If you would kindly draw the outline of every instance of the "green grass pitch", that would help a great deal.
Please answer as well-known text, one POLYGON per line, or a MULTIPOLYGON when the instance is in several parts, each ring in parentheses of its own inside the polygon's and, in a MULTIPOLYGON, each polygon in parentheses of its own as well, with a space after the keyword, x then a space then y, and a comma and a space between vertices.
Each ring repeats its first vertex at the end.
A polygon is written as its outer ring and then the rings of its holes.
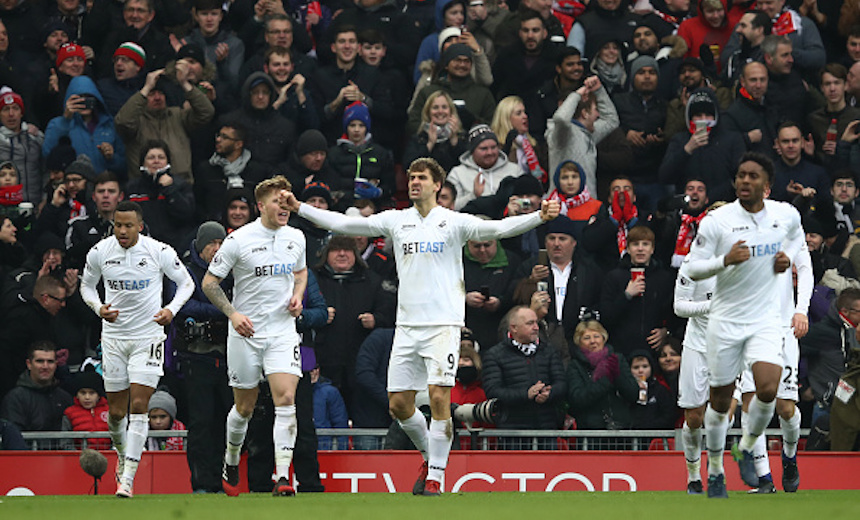
POLYGON ((172 520, 176 519, 211 520, 254 520, 295 518, 329 520, 424 520, 486 519, 501 520, 561 520, 575 518, 587 520, 619 519, 628 520, 668 520, 672 519, 707 520, 818 520, 857 519, 860 515, 860 491, 802 491, 795 494, 752 495, 731 491, 729 500, 710 500, 703 496, 688 496, 682 492, 631 492, 476 493, 445 494, 439 498, 415 497, 409 494, 362 493, 302 494, 292 498, 274 497, 263 494, 244 494, 236 498, 219 495, 139 495, 129 501, 110 496, 70 496, 0 497, 0 518, 7 520, 53 519, 70 520, 172 520))

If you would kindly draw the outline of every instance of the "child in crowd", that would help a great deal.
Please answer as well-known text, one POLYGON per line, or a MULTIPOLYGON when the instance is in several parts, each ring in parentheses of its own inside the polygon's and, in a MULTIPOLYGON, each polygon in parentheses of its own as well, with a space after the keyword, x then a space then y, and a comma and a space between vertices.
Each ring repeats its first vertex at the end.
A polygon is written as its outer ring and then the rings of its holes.
MULTIPOLYGON (((176 430, 182 431, 187 429, 183 423, 175 418, 176 417, 177 407, 175 398, 167 392, 162 390, 158 390, 151 397, 149 403, 149 427, 150 431, 176 430)), ((147 439, 146 449, 152 451, 163 451, 184 450, 184 438, 180 437, 156 438, 151 437, 147 439)))
POLYGON ((19 180, 17 166, 11 161, 3 161, 0 165, 0 204, 5 215, 8 208, 16 208, 23 200, 23 186, 19 180))
POLYGON ((556 170, 553 181, 556 188, 547 196, 547 200, 558 200, 561 205, 560 215, 565 215, 574 222, 577 234, 581 232, 592 216, 596 215, 602 204, 599 200, 593 198, 584 181, 585 176, 581 166, 573 160, 565 160, 560 163, 556 170))
POLYGON ((673 429, 676 415, 674 400, 669 390, 657 381, 654 375, 654 365, 651 353, 644 350, 636 350, 629 355, 631 372, 638 383, 640 389, 639 398, 635 404, 631 405, 631 429, 673 429))
MULTIPOLYGON (((74 404, 64 410, 63 430, 95 432, 93 431, 108 431, 107 421, 109 408, 106 398, 102 377, 94 371, 79 372, 74 378, 73 382, 75 391, 74 404)), ((95 438, 86 440, 86 445, 80 440, 75 442, 76 449, 87 447, 98 450, 108 450, 111 446, 110 438, 95 438)))

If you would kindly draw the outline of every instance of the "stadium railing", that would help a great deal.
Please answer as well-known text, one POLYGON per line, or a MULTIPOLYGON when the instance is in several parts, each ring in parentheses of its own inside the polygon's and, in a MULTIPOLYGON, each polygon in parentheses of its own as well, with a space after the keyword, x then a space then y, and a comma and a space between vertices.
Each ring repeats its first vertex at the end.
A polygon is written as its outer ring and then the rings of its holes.
MULTIPOLYGON (((460 429, 453 449, 486 451, 505 449, 578 451, 613 450, 641 451, 646 450, 673 450, 682 448, 681 430, 516 430, 484 429, 474 430, 460 429)), ((386 449, 385 440, 389 431, 385 429, 355 428, 348 429, 318 428, 316 434, 332 439, 332 449, 386 449), (338 437, 349 437, 349 447, 337 446, 338 437)), ((109 438, 108 432, 83 432, 57 431, 53 432, 22 432, 23 437, 32 450, 76 450, 86 447, 87 439, 98 439, 109 438)), ((187 437, 188 431, 149 431, 149 438, 187 437)), ((767 429, 764 434, 768 436, 769 449, 778 449, 781 432, 777 429, 767 429)), ((742 434, 741 428, 733 428, 728 431, 727 448, 742 434)), ((805 442, 810 430, 801 429, 801 443, 805 442)))

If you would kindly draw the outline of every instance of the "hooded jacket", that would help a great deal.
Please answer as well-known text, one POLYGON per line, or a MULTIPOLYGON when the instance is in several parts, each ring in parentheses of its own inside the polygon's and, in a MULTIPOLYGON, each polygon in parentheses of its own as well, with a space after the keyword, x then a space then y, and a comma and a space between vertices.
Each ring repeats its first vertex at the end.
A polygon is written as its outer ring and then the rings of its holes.
POLYGON ((712 27, 705 19, 703 15, 702 0, 697 1, 697 16, 685 20, 679 25, 677 34, 685 40, 688 48, 685 57, 701 57, 700 48, 705 44, 711 51, 718 71, 722 69, 721 64, 726 62, 728 56, 725 52, 725 47, 734 30, 736 24, 742 14, 735 11, 729 12, 729 6, 730 0, 720 0, 725 10, 725 17, 722 24, 717 28, 712 27))
POLYGON ((507 157, 501 150, 495 163, 489 168, 484 170, 475 163, 472 152, 467 151, 460 156, 460 165, 451 170, 447 178, 457 189, 457 197, 455 201, 455 208, 458 212, 469 202, 477 197, 474 191, 475 178, 480 174, 484 174, 484 190, 482 196, 493 195, 498 190, 500 182, 507 177, 516 177, 520 175, 519 166, 508 161, 507 157))
POLYGON ((38 130, 34 133, 30 133, 30 125, 22 120, 20 131, 16 133, 10 130, 5 125, 0 125, 0 161, 11 160, 18 169, 19 181, 22 185, 24 201, 31 202, 36 205, 42 200, 42 188, 49 178, 43 168, 42 148, 45 137, 43 133, 38 130))
POLYGON ((113 119, 108 112, 104 99, 93 81, 88 76, 79 76, 72 79, 66 91, 64 103, 73 95, 94 97, 98 103, 94 111, 95 124, 91 131, 90 126, 79 113, 74 113, 70 119, 63 115, 53 118, 46 127, 43 154, 45 158, 56 147, 62 137, 68 137, 77 154, 89 156, 96 174, 109 170, 121 178, 126 176, 126 164, 125 147, 116 130, 113 119), (97 147, 103 143, 111 144, 114 151, 112 158, 108 161, 97 147))
POLYGON ((17 386, 4 397, 0 406, 0 417, 12 422, 23 431, 61 431, 63 422, 64 411, 73 404, 73 397, 59 386, 59 382, 55 379, 50 385, 43 387, 32 381, 28 370, 24 370, 17 381, 17 386))
MULTIPOLYGON (((413 81, 417 83, 421 76, 420 64, 427 60, 432 60, 434 63, 439 61, 440 55, 438 38, 441 30, 445 29, 444 16, 445 10, 454 0, 438 0, 435 4, 435 31, 428 35, 422 40, 414 63, 413 74, 413 81)), ((464 8, 464 19, 468 18, 464 8)))
POLYGON ((731 200, 735 197, 732 183, 739 159, 747 149, 742 136, 739 132, 725 129, 720 123, 720 108, 716 97, 712 89, 705 87, 692 92, 685 108, 686 131, 681 131, 671 138, 659 171, 661 184, 675 184, 677 193, 681 193, 687 181, 694 178, 700 179, 705 183, 710 201, 723 200, 731 200), (711 104, 716 118, 714 126, 709 129, 708 144, 695 149, 690 155, 684 148, 691 138, 691 106, 697 102, 706 102, 711 104))
POLYGON ((597 213, 602 205, 602 202, 595 198, 595 194, 588 190, 589 198, 576 206, 576 197, 583 195, 587 188, 586 177, 582 166, 574 160, 564 160, 558 165, 553 175, 553 184, 557 187, 547 196, 547 200, 559 200, 562 205, 562 214, 566 214, 567 217, 574 222, 575 226, 576 234, 579 235, 591 217, 597 213), (562 167, 568 164, 572 164, 576 166, 580 180, 580 188, 578 192, 574 194, 564 194, 558 187, 562 167))
POLYGON ((240 96, 242 106, 224 117, 225 124, 232 122, 237 122, 244 126, 247 132, 244 147, 250 151, 254 159, 270 167, 286 162, 296 140, 294 123, 286 119, 272 106, 277 98, 277 90, 271 77, 263 72, 255 72, 250 75, 243 85, 240 96), (266 84, 271 93, 268 107, 262 110, 255 109, 250 104, 252 85, 261 84, 266 84))

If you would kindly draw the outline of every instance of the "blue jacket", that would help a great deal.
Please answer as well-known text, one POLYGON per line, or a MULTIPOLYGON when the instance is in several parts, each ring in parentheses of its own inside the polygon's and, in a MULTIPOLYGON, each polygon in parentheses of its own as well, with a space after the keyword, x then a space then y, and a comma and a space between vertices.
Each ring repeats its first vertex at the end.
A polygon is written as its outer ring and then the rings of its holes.
POLYGON ((61 137, 68 137, 77 154, 86 154, 92 162, 96 175, 108 169, 124 179, 126 167, 125 159, 126 155, 124 145, 116 131, 113 119, 109 114, 102 96, 93 81, 88 76, 80 76, 72 79, 66 91, 65 102, 73 95, 90 95, 96 98, 98 102, 98 106, 96 110, 97 122, 92 132, 79 114, 75 113, 71 119, 60 116, 53 118, 49 123, 45 132, 45 139, 42 151, 45 158, 56 147, 61 137), (112 159, 108 162, 96 146, 106 142, 113 146, 114 152, 112 159))
MULTIPOLYGON (((348 428, 348 417, 344 401, 338 390, 332 385, 330 380, 321 377, 313 386, 314 425, 318 428, 348 428)), ((333 445, 331 436, 318 436, 318 450, 331 450, 333 445)), ((348 448, 348 440, 346 436, 337 436, 337 448, 343 450, 348 448)))
POLYGON ((444 10, 453 0, 437 0, 435 7, 435 13, 436 31, 426 36, 421 43, 414 63, 413 72, 413 83, 417 83, 421 76, 421 72, 419 67, 422 62, 429 59, 438 62, 440 58, 439 45, 439 32, 445 29, 444 20, 444 10))

